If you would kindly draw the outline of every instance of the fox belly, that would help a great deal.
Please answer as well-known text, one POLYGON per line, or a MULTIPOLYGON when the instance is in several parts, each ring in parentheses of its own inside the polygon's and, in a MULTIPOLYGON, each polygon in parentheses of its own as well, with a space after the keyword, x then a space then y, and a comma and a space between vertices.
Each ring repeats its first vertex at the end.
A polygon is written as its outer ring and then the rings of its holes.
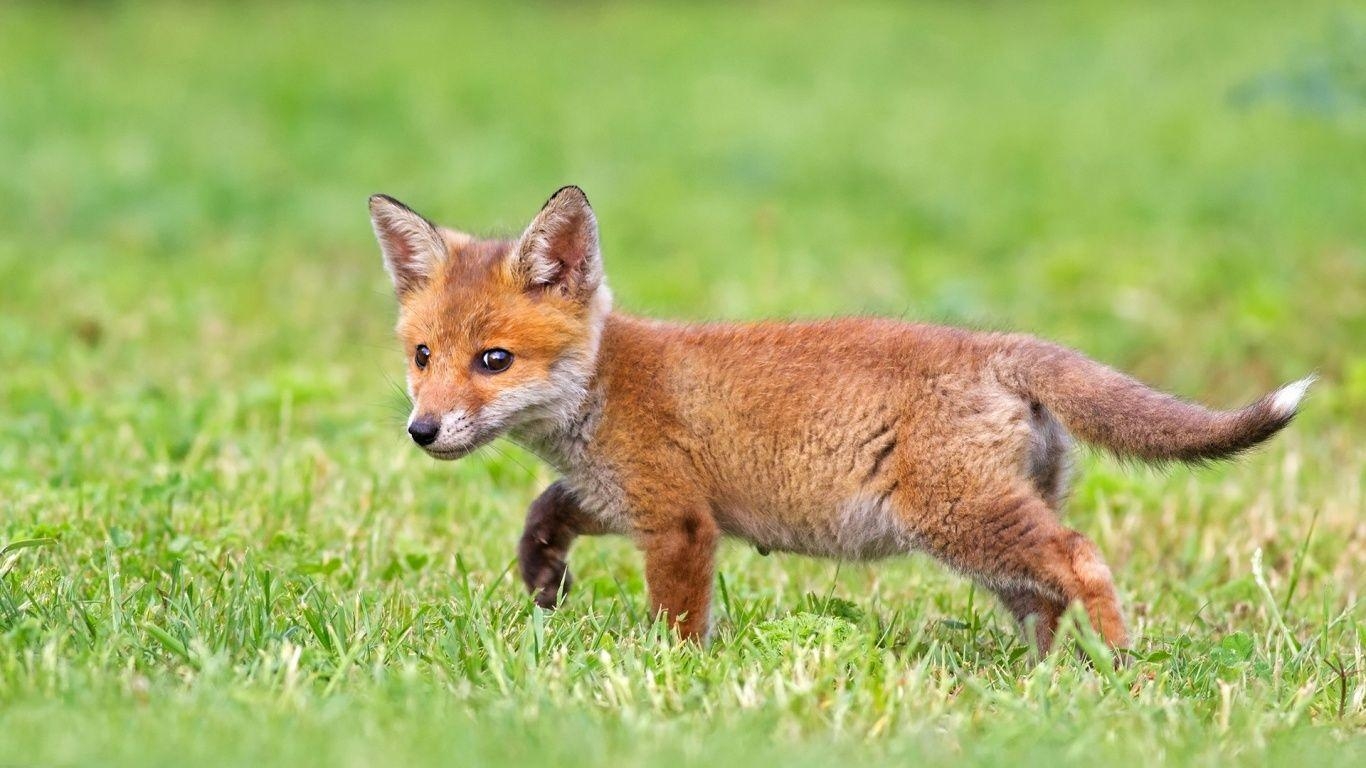
POLYGON ((791 514, 757 515, 747 511, 717 508, 716 519, 724 533, 752 544, 765 554, 773 551, 844 560, 873 560, 908 554, 916 550, 917 533, 908 525, 907 518, 896 509, 891 497, 852 498, 829 509, 823 515, 795 516, 791 514))

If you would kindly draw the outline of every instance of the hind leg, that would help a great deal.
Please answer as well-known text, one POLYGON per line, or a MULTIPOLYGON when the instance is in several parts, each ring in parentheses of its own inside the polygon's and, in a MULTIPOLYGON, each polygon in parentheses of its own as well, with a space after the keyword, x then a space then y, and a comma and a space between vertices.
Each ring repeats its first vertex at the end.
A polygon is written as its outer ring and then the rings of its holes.
POLYGON ((1067 602, 1046 595, 1027 587, 1000 587, 993 590, 1003 604, 1012 615, 1022 631, 1032 633, 1030 640, 1039 654, 1046 653, 1052 645, 1058 624, 1067 607, 1067 602))
MULTIPOLYGON (((997 500, 970 504, 963 500, 955 511, 923 534, 933 553, 952 566, 971 575, 1000 593, 1011 595, 1006 605, 1018 616, 1036 615, 1045 629, 1036 629, 1036 639, 1051 641, 1061 612, 1057 608, 1077 601, 1084 607, 1094 628, 1111 648, 1125 648, 1128 638, 1109 568, 1105 565, 1094 545, 1083 535, 1062 525, 1046 502, 1034 493, 1024 493, 997 500)), ((1041 651, 1049 647, 1040 642, 1041 651)))

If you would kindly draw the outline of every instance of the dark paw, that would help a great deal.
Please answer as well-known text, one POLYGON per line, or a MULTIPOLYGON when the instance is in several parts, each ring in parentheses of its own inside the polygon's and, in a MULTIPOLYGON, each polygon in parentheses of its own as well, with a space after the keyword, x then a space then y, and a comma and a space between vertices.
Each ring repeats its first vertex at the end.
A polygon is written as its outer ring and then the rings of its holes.
POLYGON ((524 583, 528 591, 532 594, 537 605, 546 610, 553 610, 563 595, 567 593, 572 583, 572 577, 563 556, 559 553, 545 548, 540 542, 524 538, 519 547, 519 565, 524 583))

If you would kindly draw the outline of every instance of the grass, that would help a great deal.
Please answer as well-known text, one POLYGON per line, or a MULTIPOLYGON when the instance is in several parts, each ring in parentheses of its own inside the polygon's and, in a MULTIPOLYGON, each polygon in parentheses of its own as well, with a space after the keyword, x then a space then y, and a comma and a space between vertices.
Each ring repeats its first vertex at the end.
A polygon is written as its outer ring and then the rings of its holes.
MULTIPOLYGON (((253 763, 663 765, 750 761, 820 764, 1360 763, 1366 756, 1366 514, 1366 77, 1366 16, 1344 3, 1258 4, 1231 9, 1185 4, 859 4, 458 6, 9 4, 0 10, 0 553, 0 763, 22 765, 253 763), (1302 419, 1269 447, 1234 465, 1159 473, 1085 454, 1068 517, 1110 557, 1130 611, 1137 661, 1119 672, 1065 652, 1031 665, 1007 617, 967 583, 923 560, 844 565, 723 548, 715 641, 705 650, 679 645, 646 621, 640 562, 624 541, 584 541, 571 557, 579 587, 556 615, 535 611, 510 570, 522 510, 552 475, 509 444, 454 465, 432 463, 405 443, 392 301, 364 213, 367 194, 385 190, 448 222, 477 230, 514 232, 553 188, 572 180, 593 196, 618 305, 635 312, 692 318, 873 312, 1035 332, 1083 349, 1174 392, 1229 406, 1314 369, 1323 375, 1302 419)), ((1068 647, 1099 653, 1082 633, 1068 647)))

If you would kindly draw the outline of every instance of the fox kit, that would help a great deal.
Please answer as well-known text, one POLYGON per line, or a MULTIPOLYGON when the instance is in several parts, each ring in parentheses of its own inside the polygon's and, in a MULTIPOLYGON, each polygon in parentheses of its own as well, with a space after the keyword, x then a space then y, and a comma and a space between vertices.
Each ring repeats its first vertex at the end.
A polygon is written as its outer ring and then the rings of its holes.
POLYGON ((518 551, 521 573, 537 604, 551 609, 570 582, 565 557, 577 535, 626 534, 643 550, 650 604, 689 639, 708 633, 715 551, 723 535, 769 550, 862 561, 924 551, 991 589, 1042 650, 1050 648, 1060 615, 1076 601, 1109 646, 1125 647, 1128 639, 1111 574, 1092 542, 1060 521, 1072 435, 1123 456, 1150 461, 1203 461, 1230 457, 1271 437, 1291 421, 1312 379, 1292 383, 1238 411, 1213 411, 1161 393, 1074 351, 1024 335, 978 332, 870 318, 740 324, 677 324, 616 314, 604 277, 597 222, 583 191, 570 185, 555 193, 516 241, 486 240, 437 226, 387 195, 370 198, 371 220, 400 304, 398 332, 409 360, 410 437, 434 458, 456 460, 504 434, 539 455, 562 475, 531 505, 518 551))

